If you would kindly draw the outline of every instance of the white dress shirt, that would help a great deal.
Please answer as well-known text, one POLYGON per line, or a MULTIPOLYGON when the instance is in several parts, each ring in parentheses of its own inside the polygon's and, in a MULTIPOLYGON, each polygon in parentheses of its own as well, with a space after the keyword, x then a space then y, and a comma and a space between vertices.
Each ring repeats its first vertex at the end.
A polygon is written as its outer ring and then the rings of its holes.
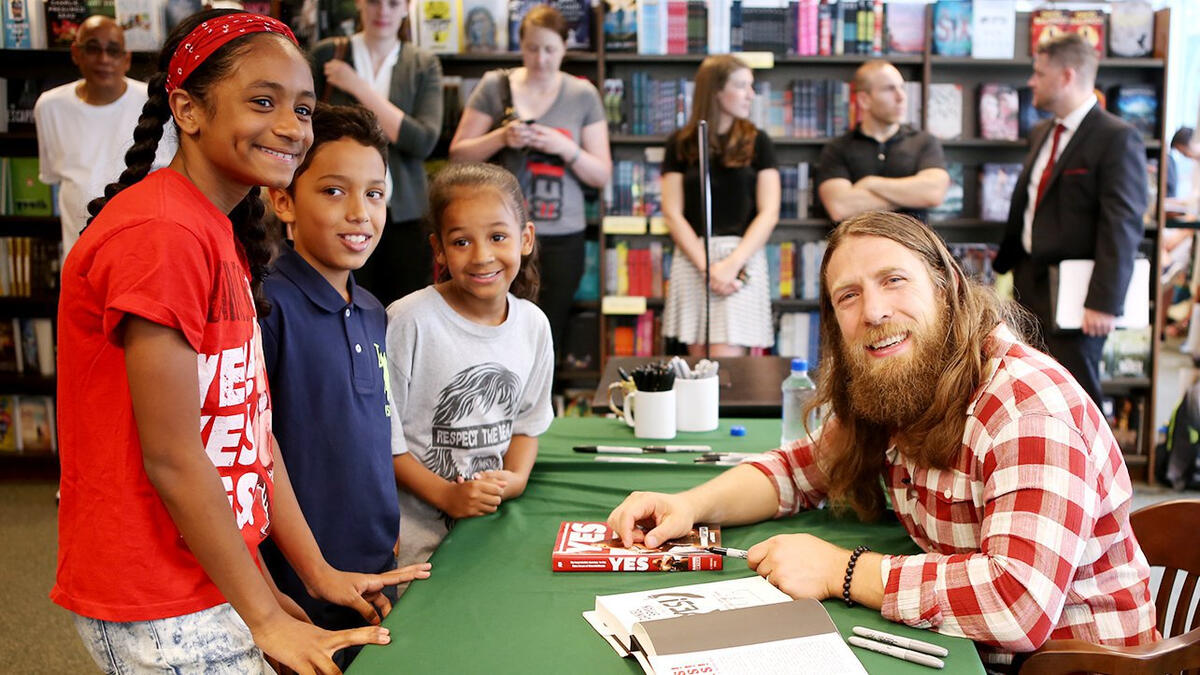
MULTIPOLYGON (((373 90, 386 100, 390 100, 390 87, 394 67, 397 63, 401 47, 399 42, 384 58, 377 69, 372 69, 373 63, 363 33, 354 33, 350 39, 351 52, 356 73, 364 80, 370 84, 373 90)), ((385 176, 385 198, 390 200, 392 191, 392 179, 389 167, 385 176)))
MULTIPOLYGON (((1027 253, 1032 253, 1032 226, 1038 190, 1042 175, 1049 161, 1053 140, 1055 126, 1051 126, 1032 167, 1027 188, 1027 203, 1024 215, 1024 224, 1022 232, 1022 245, 1027 253)), ((1055 120, 1055 125, 1061 124, 1064 128, 1059 139, 1055 161, 1056 162, 1080 125, 1083 119, 1098 102, 1094 92, 1078 107, 1063 118, 1055 120)))

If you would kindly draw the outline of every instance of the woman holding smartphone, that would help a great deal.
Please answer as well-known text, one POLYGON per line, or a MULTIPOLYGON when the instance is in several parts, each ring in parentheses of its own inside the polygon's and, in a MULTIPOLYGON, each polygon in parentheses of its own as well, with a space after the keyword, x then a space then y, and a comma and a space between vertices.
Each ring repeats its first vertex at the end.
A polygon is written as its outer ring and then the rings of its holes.
POLYGON ((538 5, 529 10, 519 26, 523 67, 488 72, 470 96, 450 147, 450 161, 495 161, 517 175, 528 202, 538 241, 542 283, 537 302, 550 321, 556 356, 561 353, 572 302, 584 268, 586 223, 582 185, 599 188, 608 182, 612 169, 606 118, 600 96, 591 82, 562 73, 561 66, 566 49, 567 25, 560 12, 548 6, 538 5))

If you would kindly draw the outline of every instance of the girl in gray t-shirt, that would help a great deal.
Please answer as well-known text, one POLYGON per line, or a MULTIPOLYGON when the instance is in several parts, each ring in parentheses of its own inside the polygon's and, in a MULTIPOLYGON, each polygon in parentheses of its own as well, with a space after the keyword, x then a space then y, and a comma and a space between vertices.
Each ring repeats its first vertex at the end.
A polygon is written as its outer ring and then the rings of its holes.
POLYGON ((534 257, 533 225, 528 222, 518 182, 509 172, 492 164, 466 164, 449 166, 435 177, 430 193, 430 216, 434 226, 434 252, 442 272, 436 284, 398 300, 388 308, 386 346, 389 380, 405 434, 393 438, 394 469, 401 492, 400 560, 427 560, 456 519, 493 513, 505 501, 522 495, 536 456, 538 437, 551 424, 552 349, 547 319, 528 298, 537 291, 538 279, 534 257))

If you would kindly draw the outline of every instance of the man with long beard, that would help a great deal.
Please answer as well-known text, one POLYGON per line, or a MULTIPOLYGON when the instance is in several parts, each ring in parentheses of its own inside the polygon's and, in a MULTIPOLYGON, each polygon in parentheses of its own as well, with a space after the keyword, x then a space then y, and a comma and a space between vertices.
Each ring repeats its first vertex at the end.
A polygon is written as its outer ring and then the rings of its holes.
POLYGON ((739 525, 831 504, 870 519, 880 516, 888 503, 924 554, 901 556, 846 550, 804 533, 773 537, 749 549, 748 566, 794 598, 841 599, 879 609, 886 619, 978 641, 986 662, 1010 663, 1013 653, 1033 651, 1049 638, 1074 638, 1100 644, 1133 645, 1158 640, 1149 588, 1149 568, 1128 524, 1131 483, 1119 449, 1097 406, 1063 367, 1016 337, 1030 321, 1020 310, 967 278, 935 232, 909 216, 874 211, 846 220, 831 233, 821 270, 822 373, 813 406, 827 411, 823 426, 809 438, 767 454, 766 459, 737 467, 698 487, 676 495, 634 492, 608 518, 626 544, 642 538, 649 547, 686 532, 696 522, 739 525), (643 534, 634 525, 654 526, 643 534))

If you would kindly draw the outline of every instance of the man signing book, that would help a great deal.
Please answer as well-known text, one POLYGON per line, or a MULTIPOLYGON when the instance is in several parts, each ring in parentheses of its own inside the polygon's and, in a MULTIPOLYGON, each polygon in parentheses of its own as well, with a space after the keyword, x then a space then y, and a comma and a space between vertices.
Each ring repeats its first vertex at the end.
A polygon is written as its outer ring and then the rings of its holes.
POLYGON ((687 532, 695 523, 746 524, 825 505, 852 509, 864 520, 876 518, 887 508, 886 489, 894 512, 924 554, 886 555, 864 551, 869 542, 851 552, 807 534, 778 535, 749 548, 748 565, 794 598, 839 598, 880 610, 885 619, 977 641, 985 662, 1010 663, 1014 652, 1031 652, 1050 638, 1075 638, 1098 644, 1135 645, 1159 640, 1149 588, 1149 567, 1129 527, 1131 482, 1117 443, 1095 403, 1062 366, 1018 337, 1031 321, 1025 312, 966 277, 937 234, 911 216, 872 211, 844 221, 831 233, 821 269, 820 315, 822 371, 813 405, 827 412, 819 432, 680 494, 634 492, 610 514, 608 522, 626 544, 643 536, 635 525, 646 522, 645 543, 650 546, 687 532))

